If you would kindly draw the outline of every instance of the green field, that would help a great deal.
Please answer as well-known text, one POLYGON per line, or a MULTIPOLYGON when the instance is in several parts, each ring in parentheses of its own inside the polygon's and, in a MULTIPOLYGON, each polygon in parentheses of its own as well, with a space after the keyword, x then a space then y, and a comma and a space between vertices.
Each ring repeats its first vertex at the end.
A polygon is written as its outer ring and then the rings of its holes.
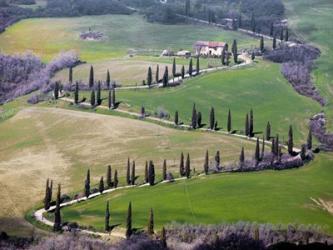
MULTIPOLYGON (((236 70, 222 71, 201 76, 184 82, 185 84, 175 88, 143 90, 118 90, 117 97, 121 103, 120 108, 127 109, 138 112, 142 104, 148 112, 154 113, 158 108, 162 108, 168 111, 173 118, 175 110, 179 111, 181 120, 189 124, 191 118, 192 106, 195 101, 198 110, 202 112, 204 122, 208 124, 209 111, 212 106, 215 108, 216 118, 220 127, 226 128, 228 108, 232 110, 233 125, 233 129, 244 131, 245 115, 253 107, 255 118, 255 131, 260 132, 264 131, 268 120, 272 123, 273 134, 278 133, 287 140, 288 126, 293 125, 295 133, 295 141, 298 143, 304 143, 308 132, 308 122, 310 117, 321 110, 319 105, 310 99, 297 94, 283 77, 280 72, 280 65, 263 61, 259 61, 255 66, 244 69, 236 70)), ((89 101, 90 93, 81 93, 81 95, 86 95, 89 101)))
POLYGON ((110 200, 111 214, 111 224, 119 224, 125 228, 126 214, 128 203, 132 201, 134 227, 145 228, 147 224, 149 208, 153 208, 155 213, 155 222, 158 228, 167 223, 175 221, 184 223, 207 224, 213 224, 226 222, 251 221, 262 223, 269 223, 286 225, 290 223, 318 225, 327 232, 333 233, 333 224, 332 215, 315 204, 310 198, 316 199, 321 198, 327 201, 333 201, 333 189, 331 182, 333 175, 332 167, 333 157, 328 154, 322 154, 313 162, 307 166, 300 169, 281 171, 266 171, 254 173, 239 173, 214 175, 197 179, 183 181, 171 184, 167 184, 120 191, 62 209, 62 213, 64 221, 75 221, 82 225, 89 225, 103 231, 106 200, 110 200))

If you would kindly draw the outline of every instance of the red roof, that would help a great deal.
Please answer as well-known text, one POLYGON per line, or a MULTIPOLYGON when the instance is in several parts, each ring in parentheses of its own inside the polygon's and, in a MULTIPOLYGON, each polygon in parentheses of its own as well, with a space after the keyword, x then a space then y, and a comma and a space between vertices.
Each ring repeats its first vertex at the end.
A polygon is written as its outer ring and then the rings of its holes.
POLYGON ((210 48, 224 47, 225 45, 225 43, 224 42, 210 41, 197 41, 195 44, 196 47, 204 47, 206 46, 210 48))

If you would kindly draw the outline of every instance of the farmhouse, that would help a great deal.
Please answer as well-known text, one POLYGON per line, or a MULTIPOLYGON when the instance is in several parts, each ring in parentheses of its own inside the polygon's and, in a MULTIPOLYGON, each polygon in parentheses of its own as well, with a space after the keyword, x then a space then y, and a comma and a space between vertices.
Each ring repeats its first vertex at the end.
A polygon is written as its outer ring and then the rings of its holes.
POLYGON ((197 41, 194 45, 195 52, 198 57, 198 55, 205 56, 216 56, 218 57, 222 55, 222 52, 225 46, 225 43, 223 42, 209 41, 197 41))

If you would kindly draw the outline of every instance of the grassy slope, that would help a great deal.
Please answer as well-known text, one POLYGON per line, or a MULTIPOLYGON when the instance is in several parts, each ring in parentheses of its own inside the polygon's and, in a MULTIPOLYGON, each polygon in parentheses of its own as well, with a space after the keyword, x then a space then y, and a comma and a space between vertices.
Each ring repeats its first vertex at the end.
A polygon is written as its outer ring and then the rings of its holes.
POLYGON ((332 38, 333 36, 333 29, 332 25, 333 17, 333 2, 330 0, 284 0, 287 10, 287 14, 292 27, 296 32, 297 35, 308 42, 320 48, 322 55, 316 62, 316 68, 313 73, 313 80, 323 96, 327 99, 328 105, 325 110, 328 115, 328 126, 331 131, 333 128, 333 113, 332 109, 333 105, 333 42, 332 38))
MULTIPOLYGON (((226 136, 220 136, 204 133, 180 131, 162 127, 157 125, 136 120, 130 120, 126 118, 108 116, 84 112, 72 111, 58 108, 54 109, 32 108, 21 109, 19 104, 9 103, 2 107, 5 110, 11 110, 8 105, 16 107, 20 112, 15 116, 0 123, 0 187, 1 191, 0 196, 0 231, 27 233, 29 230, 27 226, 17 227, 23 220, 23 215, 26 210, 37 204, 42 200, 46 178, 51 178, 63 184, 64 192, 80 192, 83 188, 83 182, 86 171, 89 167, 92 172, 93 184, 98 183, 99 178, 106 173, 106 165, 109 164, 118 169, 122 185, 124 180, 127 158, 129 156, 136 161, 138 175, 142 175, 145 160, 150 159, 154 160, 159 175, 163 159, 167 159, 170 170, 176 174, 178 170, 179 155, 181 151, 190 152, 193 166, 201 170, 205 151, 208 148, 212 153, 219 149, 222 153, 223 161, 237 161, 241 146, 245 145, 248 154, 253 154, 254 147, 253 143, 226 136), (17 186, 18 182, 24 188, 17 192, 17 186)), ((59 104, 50 104, 50 106, 62 106, 59 104)))
MULTIPOLYGON (((261 61, 256 66, 238 70, 217 72, 187 81, 182 86, 175 88, 132 91, 117 91, 117 99, 122 102, 121 106, 128 109, 138 111, 143 104, 148 111, 154 113, 159 106, 170 112, 172 117, 177 109, 180 113, 180 118, 186 122, 190 121, 192 106, 195 101, 198 110, 202 112, 204 122, 208 122, 209 111, 211 106, 215 106, 216 117, 221 127, 226 128, 226 123, 228 108, 232 110, 233 124, 233 128, 243 130, 244 128, 245 115, 252 106, 255 116, 255 131, 264 131, 267 121, 271 122, 274 134, 278 132, 287 139, 288 128, 291 123, 294 127, 295 133, 295 140, 299 143, 305 140, 308 128, 307 127, 309 117, 320 110, 320 106, 308 98, 302 97, 295 92, 287 81, 281 75, 279 69, 279 65, 261 61)), ((89 100, 91 94, 86 94, 89 100)))
POLYGON ((279 172, 269 171, 254 173, 244 173, 215 175, 198 179, 185 181, 173 184, 168 184, 151 187, 139 188, 135 190, 119 191, 115 193, 97 198, 89 202, 81 203, 61 210, 65 220, 75 221, 82 225, 92 225, 102 231, 104 223, 104 216, 106 200, 110 200, 111 212, 111 224, 120 224, 124 228, 128 202, 132 200, 133 212, 134 227, 146 227, 148 219, 148 212, 151 207, 155 210, 155 223, 159 226, 174 221, 192 223, 220 223, 224 221, 233 222, 241 220, 246 221, 255 221, 261 223, 286 224, 290 223, 309 224, 316 224, 332 234, 333 224, 332 215, 315 206, 310 197, 316 198, 320 197, 326 200, 333 200, 333 189, 331 183, 333 176, 331 165, 333 157, 327 154, 322 154, 312 163, 304 168, 279 172))

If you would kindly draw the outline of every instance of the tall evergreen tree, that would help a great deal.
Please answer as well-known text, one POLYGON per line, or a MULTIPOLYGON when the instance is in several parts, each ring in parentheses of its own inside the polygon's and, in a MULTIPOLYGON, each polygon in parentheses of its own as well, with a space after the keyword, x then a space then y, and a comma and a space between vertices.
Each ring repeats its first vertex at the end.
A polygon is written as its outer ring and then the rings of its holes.
POLYGON ((185 3, 185 14, 186 16, 190 16, 190 0, 186 0, 185 3))
POLYGON ((256 56, 255 57, 255 52, 253 50, 251 54, 251 59, 252 61, 255 60, 256 56))
POLYGON ((146 160, 145 167, 145 183, 148 183, 149 179, 148 174, 148 163, 146 160))
POLYGON ((261 160, 265 159, 264 158, 265 148, 265 140, 263 135, 262 139, 262 143, 261 154, 261 160))
POLYGON ((185 170, 184 159, 184 155, 182 151, 180 159, 179 172, 180 176, 184 176, 185 174, 185 170))
POLYGON ((166 231, 164 227, 162 227, 161 235, 161 239, 162 247, 165 249, 167 249, 167 244, 166 231))
POLYGON ((189 69, 188 70, 190 77, 192 77, 193 71, 193 64, 192 57, 189 62, 189 69))
POLYGON ((280 35, 280 40, 283 41, 284 39, 284 30, 285 29, 281 28, 280 35))
POLYGON ((248 114, 246 114, 245 123, 245 135, 248 136, 249 136, 249 126, 250 128, 249 122, 249 118, 248 114))
POLYGON ((275 139, 275 148, 274 146, 275 150, 275 155, 278 156, 279 156, 279 150, 280 146, 279 141, 279 135, 277 135, 275 139))
POLYGON ((231 132, 232 128, 232 123, 231 112, 229 108, 228 114, 227 125, 227 129, 229 133, 231 132))
POLYGON ((166 65, 163 77, 163 87, 167 87, 169 82, 168 68, 166 65))
POLYGON ((69 70, 69 83, 72 84, 73 82, 73 67, 70 67, 69 70))
POLYGON ((311 150, 312 148, 312 131, 310 127, 308 134, 307 141, 307 149, 311 150))
POLYGON ((270 36, 273 37, 274 33, 274 24, 275 23, 271 22, 270 29, 270 36))
POLYGON ((197 124, 198 128, 201 128, 202 126, 202 116, 201 112, 198 112, 197 117, 197 124))
POLYGON ((175 117, 174 121, 175 125, 178 125, 179 123, 179 115, 177 110, 175 113, 175 117))
POLYGON ((195 104, 193 104, 192 113, 191 126, 194 130, 195 129, 197 128, 197 113, 195 104))
POLYGON ((228 50, 229 46, 227 42, 225 45, 226 56, 225 61, 225 63, 228 67, 230 63, 230 55, 228 50))
POLYGON ((90 101, 91 106, 94 107, 95 105, 96 98, 95 97, 95 91, 93 90, 91 90, 91 94, 90 101))
POLYGON ((287 27, 285 34, 285 41, 289 41, 289 30, 287 27))
POLYGON ((149 88, 152 84, 153 79, 152 78, 152 71, 151 67, 148 68, 147 79, 147 84, 149 88))
POLYGON ((109 70, 107 70, 106 83, 107 88, 110 89, 111 85, 111 79, 109 70))
POLYGON ((156 84, 159 83, 159 65, 157 64, 155 78, 156 84))
POLYGON ((258 164, 260 160, 260 151, 259 138, 257 138, 255 152, 255 158, 256 164, 258 164))
POLYGON ((45 192, 44 201, 44 209, 47 210, 50 208, 50 192, 49 179, 47 179, 46 184, 45 192))
POLYGON ((128 157, 127 166, 126 177, 126 181, 127 185, 130 185, 131 184, 130 171, 130 160, 128 157))
POLYGON ((190 178, 191 172, 190 162, 190 158, 189 153, 187 155, 185 167, 185 174, 187 178, 190 178))
POLYGON ((252 12, 251 21, 251 26, 252 32, 256 32, 256 21, 253 13, 252 12))
POLYGON ((110 229, 110 214, 109 205, 109 201, 107 201, 105 215, 105 230, 107 233, 110 229))
POLYGON ((196 75, 199 75, 200 73, 200 61, 199 56, 197 56, 196 65, 196 75))
POLYGON ((181 70, 181 76, 183 80, 185 77, 185 68, 183 64, 181 70))
POLYGON ((102 193, 104 192, 104 188, 105 188, 104 184, 104 180, 103 175, 100 179, 99 186, 99 192, 102 193))
POLYGON ((226 52, 227 54, 225 47, 224 47, 222 51, 221 58, 222 65, 226 65, 226 52))
POLYGON ((132 231, 132 206, 130 201, 129 203, 127 215, 126 231, 126 237, 128 240, 131 236, 133 232, 132 231))
POLYGON ((249 128, 249 136, 252 137, 254 136, 254 120, 253 111, 251 108, 250 113, 249 128))
POLYGON ((111 165, 108 165, 107 170, 107 181, 106 179, 107 183, 107 187, 109 188, 112 188, 113 184, 112 186, 112 172, 111 165))
POLYGON ((102 82, 98 81, 97 89, 96 102, 96 103, 98 106, 101 105, 102 101, 101 96, 101 83, 102 82))
POLYGON ((241 13, 239 13, 238 18, 238 27, 241 28, 242 26, 242 17, 241 13))
POLYGON ((268 140, 268 142, 271 138, 271 126, 269 121, 266 126, 266 140, 268 140))
POLYGON ((260 51, 263 52, 264 52, 264 38, 265 37, 261 36, 260 41, 260 51))
POLYGON ((209 128, 212 130, 214 130, 215 126, 215 112, 213 107, 211 107, 210 114, 210 119, 209 128))
POLYGON ((116 108, 116 95, 115 88, 112 88, 111 93, 111 106, 112 108, 116 108))
POLYGON ((277 46, 276 41, 276 35, 274 35, 273 39, 272 48, 275 49, 276 49, 277 46))
POLYGON ((94 85, 94 71, 93 66, 90 67, 89 82, 89 88, 92 88, 94 85))
POLYGON ((87 174, 85 182, 85 190, 84 188, 85 192, 85 196, 88 198, 90 194, 90 169, 88 169, 87 172, 87 174))
POLYGON ((118 178, 118 174, 117 170, 115 170, 114 177, 114 185, 113 183, 114 188, 117 188, 118 186, 119 181, 118 178))
POLYGON ((275 155, 275 144, 276 146, 275 142, 275 138, 272 138, 271 147, 271 153, 275 155))
POLYGON ((245 160, 245 158, 244 147, 242 147, 240 156, 239 160, 240 164, 240 168, 243 168, 245 160))
POLYGON ((217 168, 220 167, 221 163, 221 159, 220 152, 219 149, 216 153, 215 158, 215 164, 217 168))
POLYGON ((209 158, 208 149, 206 152, 204 164, 204 172, 207 176, 208 175, 209 167, 209 158))
POLYGON ((154 233, 154 215, 152 207, 150 210, 148 225, 148 230, 147 230, 149 235, 153 235, 154 233))
POLYGON ((109 109, 112 109, 112 90, 109 90, 108 93, 108 105, 109 109))
POLYGON ((289 154, 293 154, 293 149, 294 145, 293 138, 293 130, 291 125, 290 124, 288 135, 288 152, 289 154))
POLYGON ((172 70, 172 74, 174 78, 176 75, 176 60, 174 57, 173 61, 172 70))
POLYGON ((153 186, 155 183, 155 170, 154 165, 152 161, 149 161, 148 175, 149 181, 148 179, 150 186, 153 186))
POLYGON ((79 103, 79 85, 77 81, 75 85, 74 99, 74 103, 77 104, 79 103))
POLYGON ((301 150, 301 151, 300 155, 302 160, 305 160, 306 158, 306 145, 302 145, 301 150))
POLYGON ((232 47, 232 51, 234 58, 234 63, 238 63, 238 54, 237 41, 235 40, 234 39, 232 47))
POLYGON ((136 165, 135 167, 135 161, 133 161, 132 164, 131 179, 131 184, 134 185, 135 185, 136 176, 135 175, 135 169, 136 165))
POLYGON ((162 176, 162 177, 164 181, 167 180, 167 163, 165 159, 164 159, 163 163, 162 176))
POLYGON ((61 223, 61 215, 60 211, 61 195, 61 186, 62 185, 58 184, 58 189, 56 201, 56 206, 54 214, 54 223, 53 230, 56 231, 61 231, 62 228, 61 223))
POLYGON ((54 98, 56 101, 59 97, 59 82, 57 81, 55 82, 54 91, 54 98))

